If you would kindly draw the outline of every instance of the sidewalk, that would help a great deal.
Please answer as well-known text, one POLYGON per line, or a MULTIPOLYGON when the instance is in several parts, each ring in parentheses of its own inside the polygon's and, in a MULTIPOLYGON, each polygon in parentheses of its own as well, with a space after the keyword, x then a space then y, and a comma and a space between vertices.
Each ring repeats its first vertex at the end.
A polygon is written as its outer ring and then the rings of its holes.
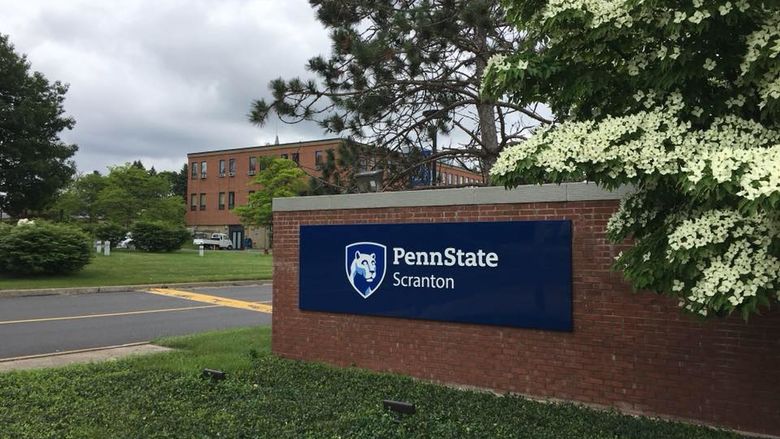
POLYGON ((124 345, 81 350, 49 354, 37 355, 0 360, 0 373, 21 370, 62 367, 74 364, 114 360, 134 355, 142 355, 172 351, 172 349, 143 342, 145 343, 133 343, 124 345))
POLYGON ((54 295, 60 294, 65 295, 105 293, 121 292, 139 290, 144 290, 152 288, 200 288, 233 286, 264 285, 270 284, 271 280, 247 280, 243 281, 228 281, 206 282, 184 283, 165 283, 110 286, 62 288, 30 289, 16 289, 0 290, 0 298, 54 295))

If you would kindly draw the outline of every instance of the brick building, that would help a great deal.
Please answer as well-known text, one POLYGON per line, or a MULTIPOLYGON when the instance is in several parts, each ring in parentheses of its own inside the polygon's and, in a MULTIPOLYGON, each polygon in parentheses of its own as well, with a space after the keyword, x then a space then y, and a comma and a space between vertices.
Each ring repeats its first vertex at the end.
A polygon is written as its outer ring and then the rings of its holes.
MULTIPOLYGON (((227 233, 233 242, 234 248, 243 248, 243 241, 246 236, 251 239, 255 248, 268 248, 267 234, 263 228, 243 228, 239 219, 232 211, 234 207, 248 203, 248 196, 258 188, 252 181, 259 168, 259 157, 274 156, 289 159, 297 163, 301 169, 311 176, 321 176, 320 166, 326 159, 327 150, 337 150, 343 139, 339 138, 317 140, 261 146, 194 152, 187 155, 190 176, 188 180, 188 205, 185 223, 196 233, 227 233)), ((437 171, 442 185, 458 185, 482 182, 482 176, 462 168, 440 163, 437 171)))

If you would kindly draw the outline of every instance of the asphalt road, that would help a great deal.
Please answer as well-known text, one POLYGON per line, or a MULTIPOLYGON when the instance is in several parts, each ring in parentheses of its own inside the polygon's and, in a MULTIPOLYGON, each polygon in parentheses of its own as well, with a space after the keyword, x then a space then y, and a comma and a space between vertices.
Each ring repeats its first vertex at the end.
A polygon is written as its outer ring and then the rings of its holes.
POLYGON ((272 290, 271 285, 214 288, 192 288, 185 291, 198 294, 199 301, 144 292, 129 292, 76 295, 64 295, 0 298, 0 360, 25 356, 120 345, 130 343, 150 341, 158 337, 188 334, 234 327, 261 325, 271 325, 271 313, 218 305, 202 301, 205 295, 214 296, 215 300, 232 299, 231 303, 241 305, 263 303, 270 305, 272 290))

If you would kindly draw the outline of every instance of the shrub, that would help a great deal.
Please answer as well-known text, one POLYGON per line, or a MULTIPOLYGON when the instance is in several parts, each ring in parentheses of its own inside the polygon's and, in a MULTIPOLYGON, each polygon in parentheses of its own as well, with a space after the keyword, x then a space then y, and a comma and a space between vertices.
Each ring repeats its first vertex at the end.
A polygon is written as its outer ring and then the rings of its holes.
POLYGON ((15 275, 46 274, 63 274, 76 272, 83 268, 90 260, 90 238, 84 233, 75 227, 38 222, 32 225, 24 225, 13 227, 0 227, 0 272, 15 275))
POLYGON ((114 223, 101 223, 96 226, 94 230, 94 234, 96 238, 102 241, 110 240, 112 247, 124 239, 127 232, 126 228, 114 223))
POLYGON ((83 222, 76 222, 75 221, 74 226, 78 227, 81 231, 85 233, 92 238, 95 239, 95 233, 97 225, 97 224, 93 223, 83 222))
POLYGON ((139 249, 147 251, 171 251, 180 249, 185 242, 191 237, 190 232, 182 226, 168 224, 161 222, 145 222, 139 221, 134 224, 131 230, 135 246, 139 249))

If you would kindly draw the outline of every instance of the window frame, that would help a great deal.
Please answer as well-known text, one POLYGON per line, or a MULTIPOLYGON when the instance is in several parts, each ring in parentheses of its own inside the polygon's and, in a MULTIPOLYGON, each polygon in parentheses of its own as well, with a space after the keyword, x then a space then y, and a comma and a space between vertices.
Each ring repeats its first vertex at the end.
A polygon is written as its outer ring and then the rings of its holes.
POLYGON ((249 158, 248 169, 248 175, 252 176, 256 174, 258 162, 258 158, 254 156, 250 156, 249 158))

